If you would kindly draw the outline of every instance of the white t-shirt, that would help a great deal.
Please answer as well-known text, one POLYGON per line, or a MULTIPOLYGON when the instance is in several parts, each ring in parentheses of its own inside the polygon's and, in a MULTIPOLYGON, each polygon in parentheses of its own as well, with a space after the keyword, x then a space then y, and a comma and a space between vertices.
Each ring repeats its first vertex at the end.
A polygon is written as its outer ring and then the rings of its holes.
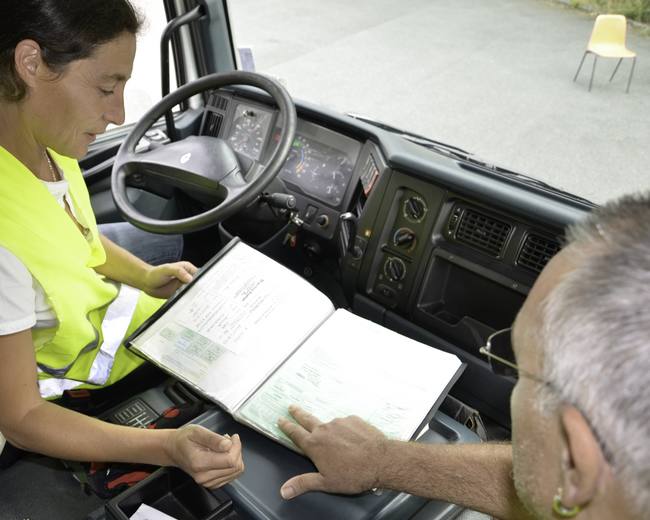
MULTIPOLYGON (((46 328, 55 326, 58 322, 55 314, 42 287, 25 266, 15 255, 0 245, 0 336, 18 332, 32 328, 46 328)), ((85 228, 86 223, 75 209, 70 196, 68 182, 64 179, 57 182, 50 182, 42 181, 47 188, 61 206, 65 208, 65 200, 77 220, 85 228)))

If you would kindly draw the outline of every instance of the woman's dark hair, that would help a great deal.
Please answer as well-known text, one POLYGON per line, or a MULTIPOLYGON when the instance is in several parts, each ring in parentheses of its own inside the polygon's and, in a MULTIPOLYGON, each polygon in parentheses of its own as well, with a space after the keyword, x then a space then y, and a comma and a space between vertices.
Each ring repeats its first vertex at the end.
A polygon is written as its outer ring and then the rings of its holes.
POLYGON ((32 39, 40 45, 44 62, 55 72, 62 72, 66 65, 73 61, 89 57, 96 47, 113 39, 124 32, 137 34, 142 22, 141 17, 128 0, 3 0, 2 10, 0 16, 0 99, 16 103, 25 97, 27 87, 15 70, 14 55, 16 44, 25 39, 32 39))

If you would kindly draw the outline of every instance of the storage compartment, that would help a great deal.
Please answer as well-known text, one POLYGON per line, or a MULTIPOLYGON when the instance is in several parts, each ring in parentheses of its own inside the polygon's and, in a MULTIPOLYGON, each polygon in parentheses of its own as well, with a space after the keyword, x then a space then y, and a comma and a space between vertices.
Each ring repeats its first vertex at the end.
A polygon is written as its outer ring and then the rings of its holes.
POLYGON ((232 518, 237 518, 232 508, 232 503, 228 495, 219 490, 210 491, 194 482, 192 478, 177 468, 161 468, 147 478, 108 502, 106 506, 107 518, 114 520, 128 520, 143 503, 148 505, 178 520, 222 520, 232 518))
POLYGON ((445 256, 444 252, 437 252, 433 257, 428 269, 421 293, 418 298, 416 314, 418 321, 431 331, 448 339, 464 350, 478 356, 478 350, 492 332, 511 326, 525 298, 525 291, 514 282, 499 274, 450 255, 445 256))

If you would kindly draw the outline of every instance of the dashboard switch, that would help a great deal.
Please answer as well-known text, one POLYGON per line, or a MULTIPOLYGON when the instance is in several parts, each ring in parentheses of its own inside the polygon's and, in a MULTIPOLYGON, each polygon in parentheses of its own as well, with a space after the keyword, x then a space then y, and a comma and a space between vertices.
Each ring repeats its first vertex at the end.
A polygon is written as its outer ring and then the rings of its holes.
POLYGON ((415 245, 416 240, 416 236, 414 232, 410 229, 406 228, 399 228, 395 233, 393 239, 395 245, 399 247, 407 250, 411 250, 415 245))
POLYGON ((383 284, 379 284, 377 287, 376 292, 385 298, 392 300, 396 298, 396 292, 391 288, 383 284))
POLYGON ((389 257, 386 261, 384 265, 384 272, 388 279, 394 282, 397 282, 403 280, 406 274, 406 266, 402 260, 398 258, 394 257, 389 257))
POLYGON ((316 214, 318 210, 318 208, 312 205, 307 205, 304 215, 304 220, 308 223, 312 223, 316 214))
POLYGON ((418 223, 422 221, 427 212, 427 206, 425 202, 421 197, 417 196, 410 196, 404 203, 403 209, 405 218, 411 222, 418 223))

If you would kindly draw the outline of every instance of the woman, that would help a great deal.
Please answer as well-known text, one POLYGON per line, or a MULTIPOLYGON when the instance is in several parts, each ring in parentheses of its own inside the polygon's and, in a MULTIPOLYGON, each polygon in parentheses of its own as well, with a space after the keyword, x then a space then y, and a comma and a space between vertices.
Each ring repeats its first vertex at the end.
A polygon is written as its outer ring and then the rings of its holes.
POLYGON ((140 20, 127 0, 91 0, 62 2, 58 0, 12 0, 5 2, 0 27, 0 287, 0 430, 11 445, 62 459, 135 462, 182 467, 204 486, 217 487, 237 477, 243 470, 239 437, 225 437, 195 425, 175 430, 146 430, 113 425, 70 411, 50 401, 70 388, 99 388, 118 382, 143 362, 123 347, 121 340, 133 330, 181 285, 190 281, 197 268, 186 261, 152 267, 99 234, 77 160, 86 154, 89 144, 112 123, 118 125, 124 122, 123 91, 132 69, 140 20))

